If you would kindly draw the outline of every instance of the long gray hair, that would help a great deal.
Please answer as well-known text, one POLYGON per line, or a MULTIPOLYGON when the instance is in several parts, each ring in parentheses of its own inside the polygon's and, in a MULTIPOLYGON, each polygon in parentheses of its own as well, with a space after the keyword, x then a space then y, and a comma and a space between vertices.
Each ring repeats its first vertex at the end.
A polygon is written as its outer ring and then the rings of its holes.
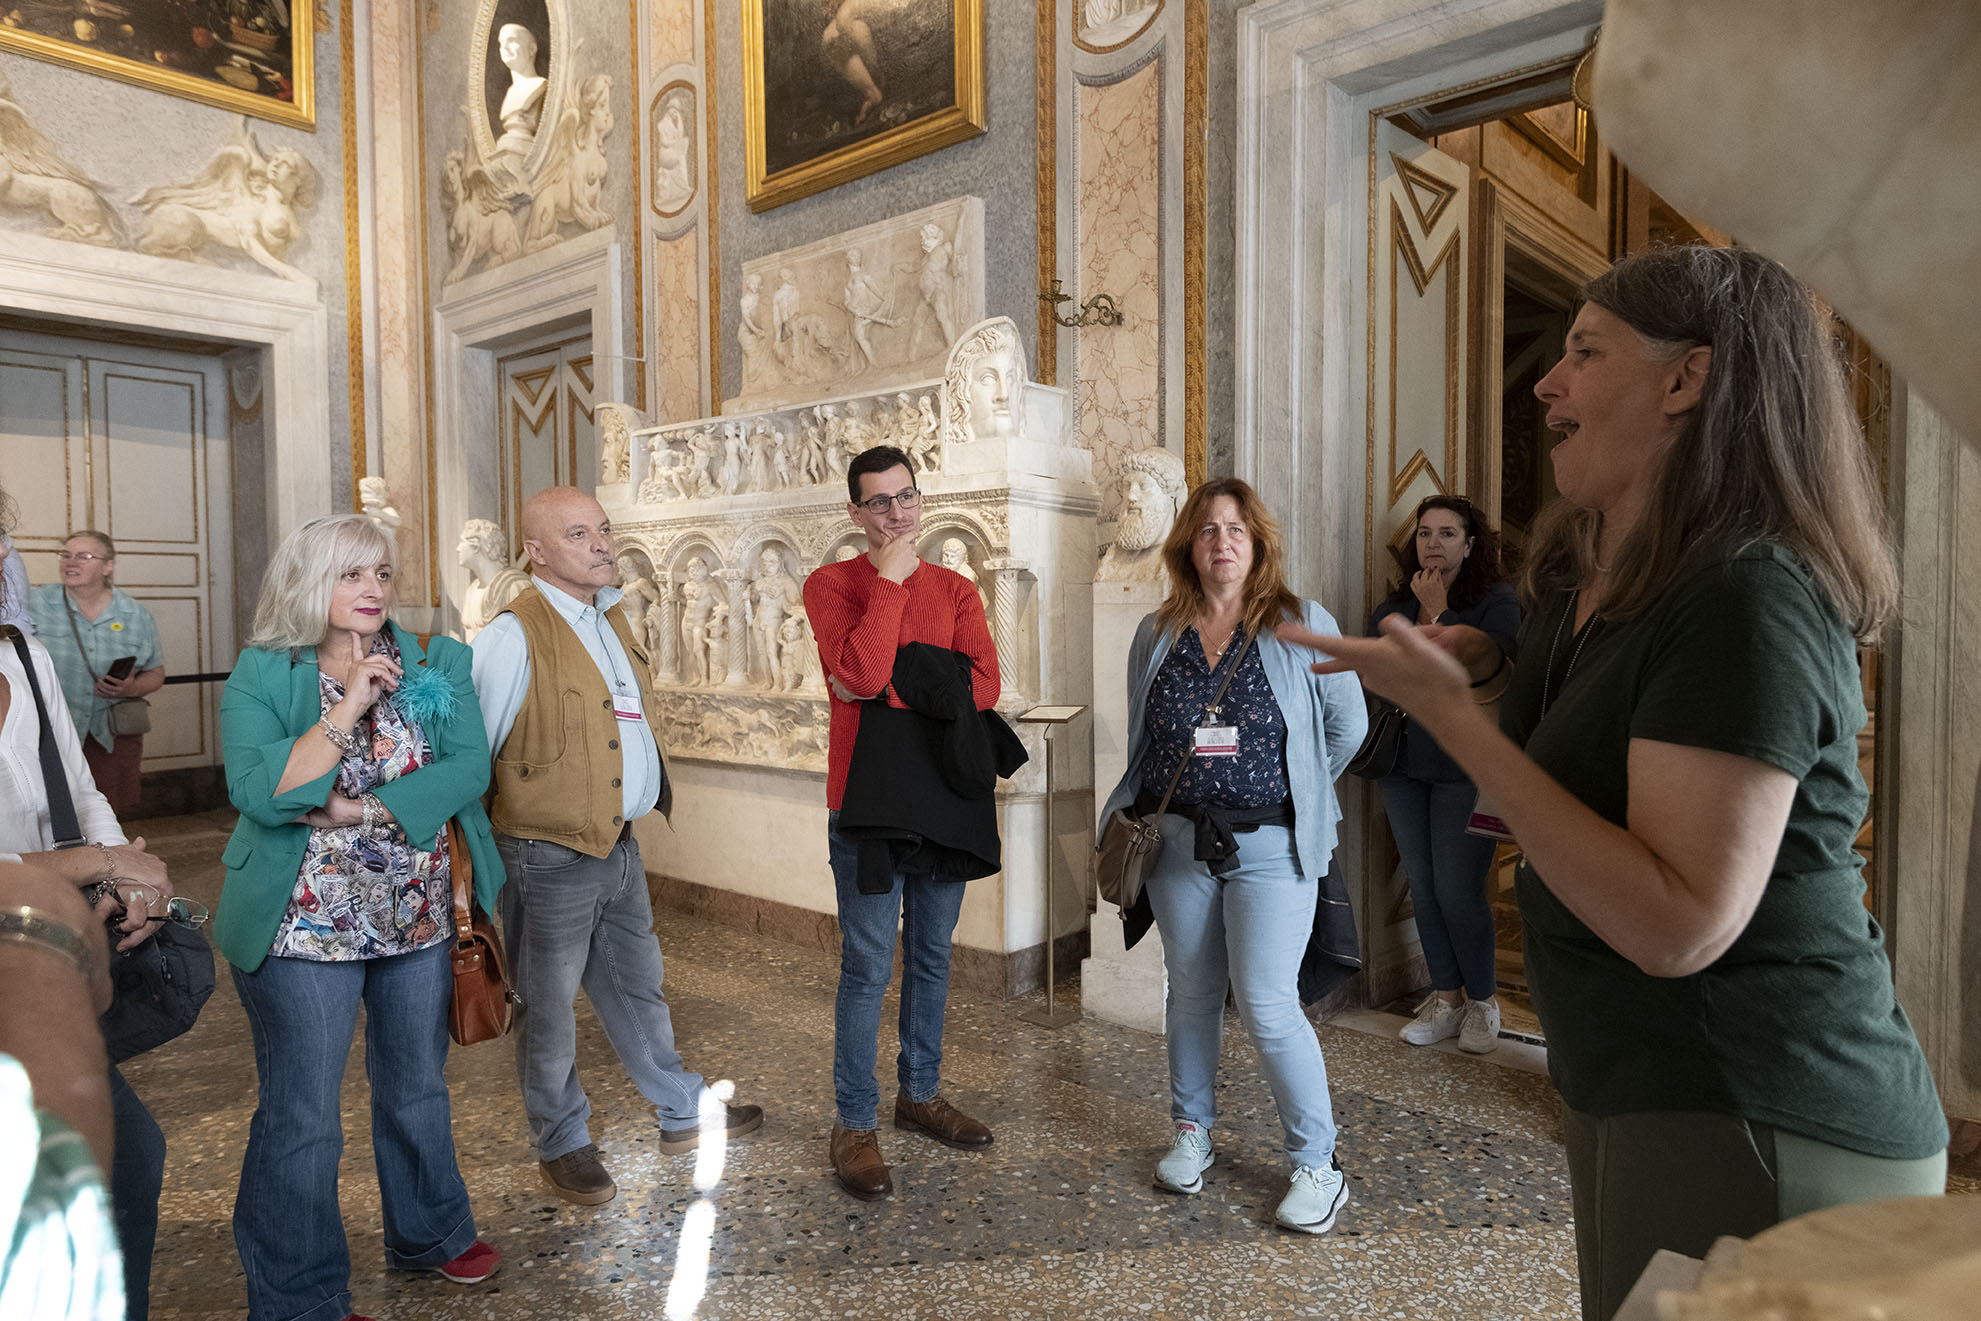
POLYGON ((315 519, 298 527, 281 541, 266 570, 248 646, 273 650, 316 645, 327 633, 329 606, 336 582, 345 572, 389 561, 394 553, 390 540, 369 518, 355 513, 315 519))
MULTIPOLYGON (((1780 265, 1750 250, 1699 245, 1661 249, 1624 259, 1584 287, 1583 298, 1618 317, 1645 340, 1644 352, 1655 361, 1673 361, 1697 345, 1710 346, 1712 355, 1703 392, 1661 460, 1645 511, 1622 544, 1607 552, 1615 568, 1600 608, 1611 618, 1629 618, 1648 608, 1691 564, 1763 540, 1778 541, 1806 564, 1857 639, 1873 643, 1898 606, 1898 576, 1889 525, 1839 360, 1811 293, 1780 265)), ((1577 585, 1594 569, 1601 513, 1558 501, 1538 519, 1522 578, 1521 589, 1531 609, 1547 591, 1577 585)))

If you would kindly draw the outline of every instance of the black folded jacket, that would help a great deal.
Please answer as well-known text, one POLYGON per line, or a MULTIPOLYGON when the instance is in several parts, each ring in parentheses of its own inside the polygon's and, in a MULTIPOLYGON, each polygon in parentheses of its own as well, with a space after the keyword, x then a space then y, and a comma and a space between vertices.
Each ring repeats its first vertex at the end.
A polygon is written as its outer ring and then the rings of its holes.
POLYGON ((837 830, 858 845, 860 892, 887 893, 896 872, 928 873, 942 879, 963 881, 993 874, 1002 868, 994 793, 997 778, 1014 773, 1028 759, 1021 740, 995 711, 977 711, 973 696, 971 662, 965 653, 922 643, 908 643, 898 649, 891 678, 892 691, 908 706, 898 709, 880 697, 864 702, 838 819, 837 830))

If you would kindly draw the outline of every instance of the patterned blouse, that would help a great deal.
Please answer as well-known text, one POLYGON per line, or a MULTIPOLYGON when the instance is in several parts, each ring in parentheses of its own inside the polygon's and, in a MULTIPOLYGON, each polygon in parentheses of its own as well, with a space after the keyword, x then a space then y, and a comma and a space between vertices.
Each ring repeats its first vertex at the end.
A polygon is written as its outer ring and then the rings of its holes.
MULTIPOLYGON (((318 961, 356 961, 405 954, 447 941, 453 936, 452 883, 444 830, 436 839, 415 844, 394 820, 369 836, 360 825, 312 829, 292 897, 270 951, 272 955, 318 961)), ((404 719, 389 701, 380 701, 356 722, 354 749, 341 758, 335 790, 353 798, 432 762, 433 754, 418 724, 404 719)), ((344 687, 327 674, 320 677, 320 710, 326 714, 344 695, 344 687)), ((397 647, 383 630, 372 650, 397 657, 397 647)))
MULTIPOLYGON (((1284 802, 1291 796, 1285 768, 1286 724, 1256 647, 1246 647, 1242 663, 1220 703, 1220 713, 1211 723, 1238 727, 1237 756, 1191 756, 1175 794, 1176 803, 1208 803, 1227 808, 1267 807, 1284 802)), ((1215 668, 1209 666, 1196 628, 1187 625, 1161 664, 1148 695, 1144 718, 1151 742, 1141 770, 1141 788, 1159 799, 1182 757, 1194 751, 1193 730, 1204 722, 1204 712, 1245 640, 1243 626, 1237 629, 1215 668)))

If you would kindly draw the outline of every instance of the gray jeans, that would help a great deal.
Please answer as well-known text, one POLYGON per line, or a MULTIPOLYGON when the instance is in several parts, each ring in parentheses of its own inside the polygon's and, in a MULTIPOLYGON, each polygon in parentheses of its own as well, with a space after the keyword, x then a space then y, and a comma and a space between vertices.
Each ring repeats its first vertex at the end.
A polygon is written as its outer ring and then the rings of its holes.
POLYGON ((596 859, 553 842, 495 835, 508 878, 499 903, 512 983, 523 1000, 515 1025, 517 1072, 533 1139, 541 1160, 548 1161, 588 1144, 590 1106, 576 1070, 575 998, 581 987, 631 1079, 666 1126, 686 1127, 697 1122, 703 1078, 685 1071, 675 1047, 669 1007, 662 993, 662 962, 637 842, 621 840, 605 859, 596 859))
POLYGON ((1718 1236, 1748 1237, 1783 1220, 1828 1206, 1900 1196, 1939 1195, 1946 1190, 1946 1153, 1913 1160, 1879 1158, 1729 1115, 1695 1112, 1639 1112, 1599 1118, 1562 1106, 1584 1321, 1610 1321, 1657 1248, 1701 1258, 1718 1236))

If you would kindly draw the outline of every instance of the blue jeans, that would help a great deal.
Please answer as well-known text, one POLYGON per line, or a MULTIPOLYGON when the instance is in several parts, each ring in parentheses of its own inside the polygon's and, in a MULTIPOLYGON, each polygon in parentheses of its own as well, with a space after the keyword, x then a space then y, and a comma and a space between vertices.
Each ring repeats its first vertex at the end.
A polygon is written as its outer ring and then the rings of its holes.
POLYGON ((703 1078, 685 1071, 674 1043, 670 1009, 662 993, 663 965, 638 845, 628 837, 601 860, 552 842, 495 835, 508 877, 499 902, 513 986, 523 1000, 515 1019, 516 1064, 523 1100, 540 1161, 549 1161, 589 1144, 590 1105, 577 1072, 575 999, 581 988, 632 1082, 654 1107, 665 1128, 697 1124, 703 1078))
POLYGON ((475 1243, 476 1231, 455 1156, 444 1064, 450 1042, 446 1020, 452 989, 450 944, 444 943, 413 953, 370 960, 329 962, 270 956, 252 973, 230 970, 251 1028, 259 1084, 233 1220, 253 1321, 339 1321, 350 1312, 348 1247, 338 1204, 338 1167, 343 1148, 340 1090, 361 1001, 366 1013, 365 1066, 371 1089, 372 1143, 382 1202, 387 1265, 396 1269, 427 1269, 448 1263, 475 1243))
POLYGON ((114 1122, 114 1152, 111 1175, 111 1192, 120 1248, 123 1256, 127 1298, 126 1321, 143 1321, 148 1316, 149 1278, 155 1241, 166 1144, 157 1122, 114 1065, 109 1072, 114 1122))
POLYGON ((1433 782, 1397 775, 1379 781, 1385 808, 1410 886, 1417 928, 1434 990, 1454 991, 1463 986, 1470 1000, 1489 1000, 1496 992, 1495 924, 1484 886, 1495 848, 1494 841, 1465 833, 1478 790, 1469 780, 1433 782))
POLYGON ((1298 969, 1310 937, 1319 889, 1316 879, 1302 876, 1295 862, 1292 829, 1279 825, 1238 833, 1237 867, 1219 879, 1194 857, 1194 827, 1184 818, 1166 813, 1161 819, 1163 841, 1147 890, 1162 939, 1168 974, 1167 1039, 1173 1118, 1211 1129, 1216 1116, 1215 1094, 1227 983, 1233 990, 1241 1016, 1254 1041, 1285 1131, 1285 1145, 1291 1164, 1327 1168, 1337 1140, 1326 1070, 1317 1035, 1298 1002, 1298 969))
POLYGON ((898 1026, 898 1085, 911 1102, 925 1102, 939 1093, 942 1039, 953 935, 961 909, 965 884, 924 873, 895 874, 887 894, 864 894, 859 890, 857 844, 836 831, 836 810, 828 824, 829 861, 835 880, 842 941, 840 975, 835 1003, 833 1080, 838 1121, 845 1130, 873 1130, 878 1124, 879 1093, 875 1075, 879 1027, 885 993, 892 975, 897 922, 901 933, 903 969, 898 1026))

